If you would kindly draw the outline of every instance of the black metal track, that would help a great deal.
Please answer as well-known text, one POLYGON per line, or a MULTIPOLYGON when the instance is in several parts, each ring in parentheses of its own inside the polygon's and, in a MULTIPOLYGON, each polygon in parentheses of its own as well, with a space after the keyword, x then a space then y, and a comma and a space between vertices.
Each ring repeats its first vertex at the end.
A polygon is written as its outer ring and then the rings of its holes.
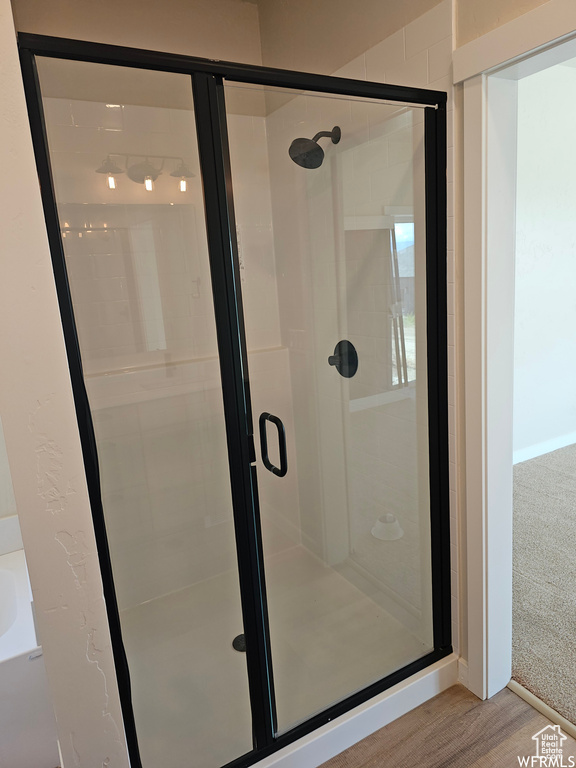
POLYGON ((446 263, 446 93, 300 73, 58 38, 19 34, 19 42, 24 83, 76 409, 97 542, 127 742, 133 768, 142 768, 132 707, 128 666, 124 650, 102 504, 97 452, 67 276, 34 55, 183 73, 192 76, 219 351, 231 479, 253 728, 254 750, 228 764, 227 768, 244 768, 316 729, 451 653, 447 392, 446 263), (425 112, 427 330, 430 485, 434 650, 411 664, 356 693, 280 736, 275 736, 276 719, 257 486, 243 316, 236 247, 234 212, 222 78, 234 81, 431 106, 425 112))
MULTIPOLYGON (((292 729, 279 735, 269 747, 242 756, 237 759, 226 764, 223 768, 247 768, 268 756, 300 739, 364 703, 410 677, 448 656, 452 651, 451 647, 440 650, 435 650, 381 680, 374 683, 316 715, 292 729)), ((414 768, 426 768, 423 766, 414 766, 414 768)))
POLYGON ((447 307, 447 277, 446 260, 447 226, 446 165, 446 108, 442 105, 435 109, 425 109, 425 178, 426 200, 426 274, 429 450, 432 584, 434 644, 437 649, 449 648, 451 644, 451 586, 449 496, 448 413, 447 307))
POLYGON ((447 96, 445 92, 336 77, 206 59, 194 57, 91 42, 23 33, 18 34, 19 47, 27 49, 34 54, 57 58, 87 61, 112 65, 126 66, 187 74, 204 72, 232 81, 262 85, 379 99, 432 106, 446 102, 447 96))
POLYGON ((141 768, 141 763, 133 711, 129 670, 122 638, 119 614, 101 495, 99 464, 91 411, 85 387, 82 363, 66 267, 48 149, 41 93, 34 56, 28 50, 20 49, 20 58, 36 162, 57 293, 77 419, 100 566, 103 588, 120 697, 126 739, 132 768, 141 768))
POLYGON ((233 202, 231 198, 230 164, 221 79, 202 72, 193 76, 198 145, 203 184, 207 235, 218 342, 234 515, 239 577, 243 611, 254 745, 256 750, 270 745, 274 737, 274 698, 267 613, 265 609, 265 585, 255 478, 251 464, 254 460, 252 429, 244 327, 236 241, 233 202))

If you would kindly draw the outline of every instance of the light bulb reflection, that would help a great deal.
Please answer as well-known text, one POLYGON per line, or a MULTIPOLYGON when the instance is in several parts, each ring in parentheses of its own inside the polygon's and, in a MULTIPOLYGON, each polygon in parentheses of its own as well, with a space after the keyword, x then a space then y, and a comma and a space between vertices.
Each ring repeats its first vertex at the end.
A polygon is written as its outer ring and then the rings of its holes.
POLYGON ((179 190, 182 192, 186 192, 187 190, 187 182, 185 178, 182 178, 179 183, 179 190))
POLYGON ((107 184, 108 188, 112 190, 116 189, 116 183, 115 179, 113 175, 108 175, 107 180, 107 184))
POLYGON ((146 191, 150 192, 153 191, 153 181, 151 177, 147 176, 145 179, 144 183, 146 191))

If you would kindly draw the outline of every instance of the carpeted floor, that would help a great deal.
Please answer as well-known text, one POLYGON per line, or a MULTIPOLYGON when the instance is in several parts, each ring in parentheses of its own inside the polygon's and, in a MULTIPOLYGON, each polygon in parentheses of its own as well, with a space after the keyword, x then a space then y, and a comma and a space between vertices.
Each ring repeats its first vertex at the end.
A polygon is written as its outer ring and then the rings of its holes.
POLYGON ((576 723, 576 445, 572 445, 514 466, 513 649, 513 678, 572 722, 576 723))

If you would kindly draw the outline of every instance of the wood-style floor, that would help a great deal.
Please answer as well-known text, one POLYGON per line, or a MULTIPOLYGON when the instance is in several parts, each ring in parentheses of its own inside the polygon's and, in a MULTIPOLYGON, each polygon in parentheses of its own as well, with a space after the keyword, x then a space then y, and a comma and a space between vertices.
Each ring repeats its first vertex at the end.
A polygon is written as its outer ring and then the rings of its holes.
MULTIPOLYGON (((511 768, 519 766, 518 756, 536 756, 536 743, 531 737, 551 722, 511 691, 506 688, 488 701, 481 701, 463 686, 457 685, 383 728, 324 764, 322 768, 511 768)), ((569 756, 576 756, 576 741, 569 737, 563 743, 564 765, 570 765, 569 756)))

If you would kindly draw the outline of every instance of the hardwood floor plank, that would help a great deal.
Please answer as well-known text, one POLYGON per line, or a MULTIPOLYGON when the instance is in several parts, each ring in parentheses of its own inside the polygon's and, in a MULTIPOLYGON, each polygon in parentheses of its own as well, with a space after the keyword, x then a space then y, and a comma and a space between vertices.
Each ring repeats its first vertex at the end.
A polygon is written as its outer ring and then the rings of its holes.
MULTIPOLYGON (((535 745, 531 736, 551 722, 506 688, 488 701, 482 701, 462 686, 457 685, 383 728, 324 764, 322 768, 498 768, 518 765, 517 756, 535 755, 535 745)), ((576 755, 576 740, 569 738, 564 744, 564 755, 576 755)))
MULTIPOLYGON (((495 748, 489 752, 479 760, 471 764, 469 768, 502 768, 502 766, 518 766, 518 756, 530 756, 535 754, 535 744, 532 739, 533 735, 551 723, 544 715, 532 709, 533 715, 526 725, 514 733, 495 748)), ((568 755, 576 756, 576 740, 568 736, 563 745, 563 751, 565 756, 564 765, 568 765, 568 755)), ((525 703, 527 707, 531 706, 525 703)))
POLYGON ((459 717, 481 701, 462 686, 454 686, 440 696, 435 697, 411 712, 386 726, 324 764, 323 768, 359 768, 367 764, 373 756, 380 760, 387 760, 386 752, 390 754, 390 763, 381 762, 381 765, 396 765, 397 751, 407 741, 422 740, 421 733, 423 722, 434 722, 443 711, 454 717, 459 717))

